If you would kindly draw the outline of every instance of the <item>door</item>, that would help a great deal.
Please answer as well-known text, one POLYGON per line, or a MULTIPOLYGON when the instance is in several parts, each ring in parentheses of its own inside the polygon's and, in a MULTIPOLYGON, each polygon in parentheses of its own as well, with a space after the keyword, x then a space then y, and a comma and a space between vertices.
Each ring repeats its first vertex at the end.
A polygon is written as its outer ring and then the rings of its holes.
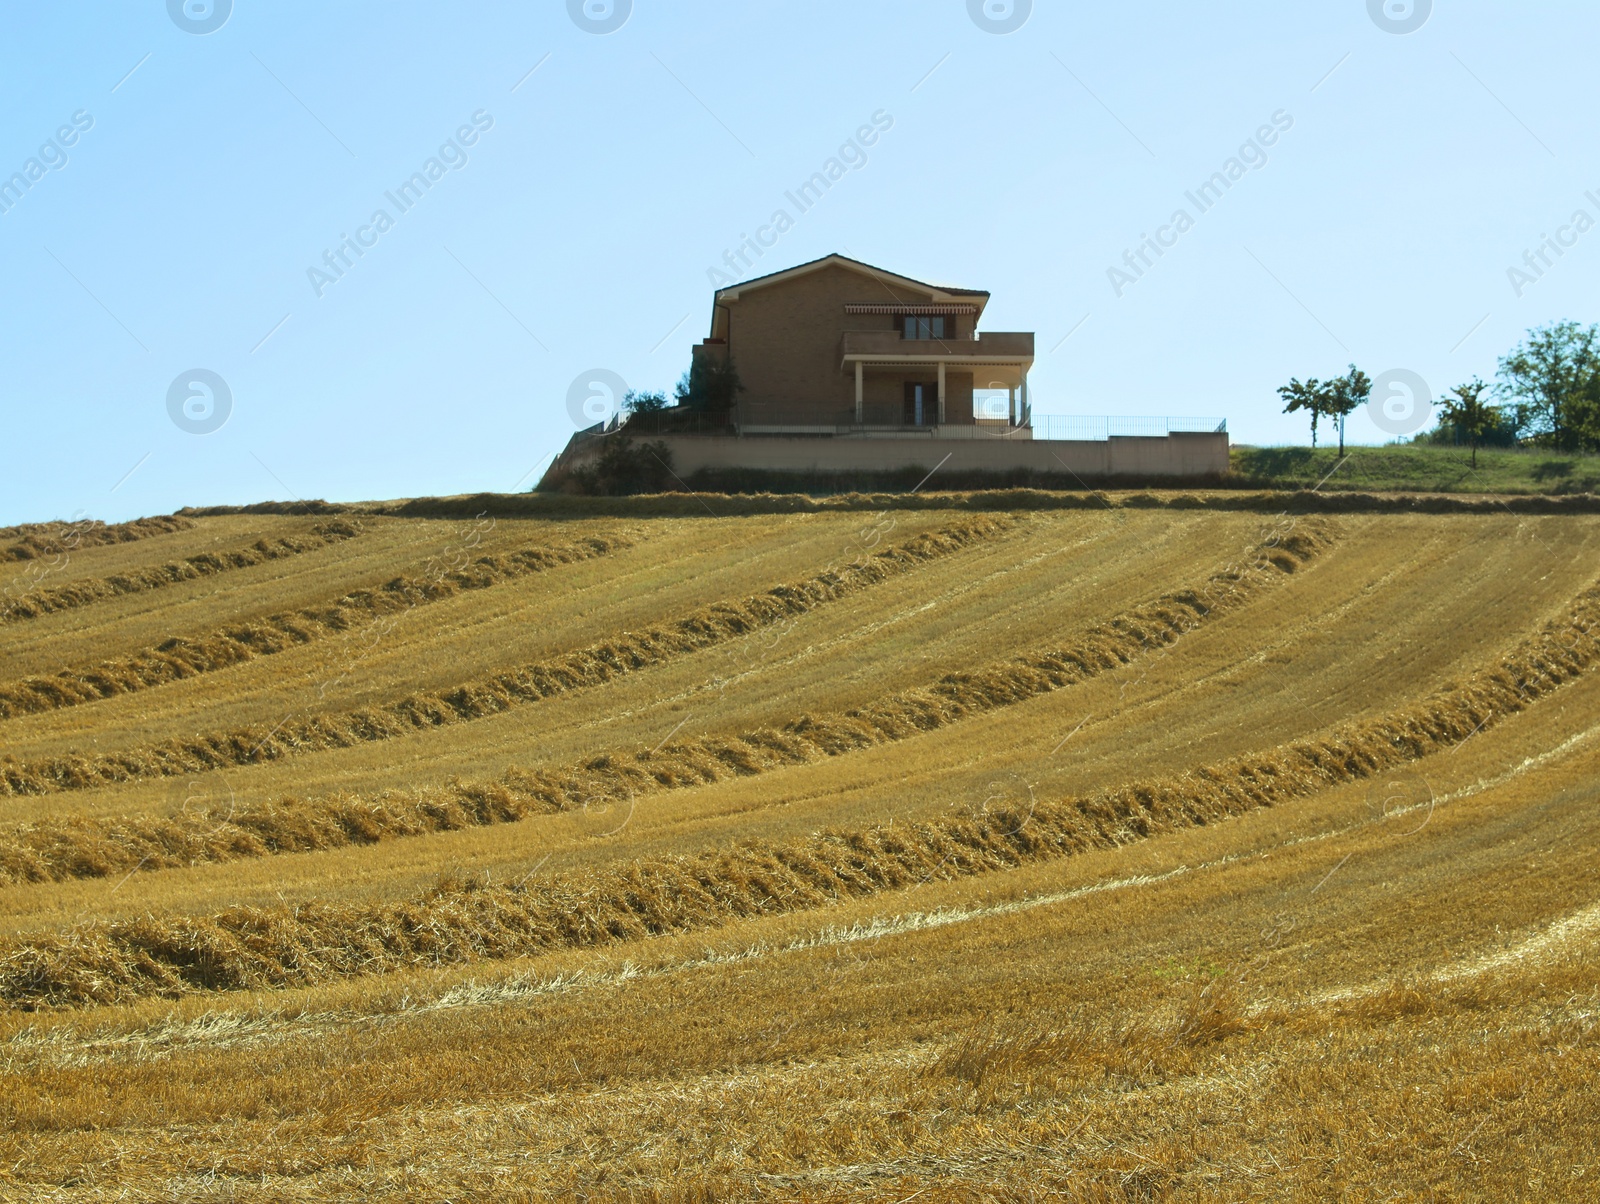
POLYGON ((937 424, 937 382, 907 381, 904 386, 904 424, 910 426, 932 426, 937 424))

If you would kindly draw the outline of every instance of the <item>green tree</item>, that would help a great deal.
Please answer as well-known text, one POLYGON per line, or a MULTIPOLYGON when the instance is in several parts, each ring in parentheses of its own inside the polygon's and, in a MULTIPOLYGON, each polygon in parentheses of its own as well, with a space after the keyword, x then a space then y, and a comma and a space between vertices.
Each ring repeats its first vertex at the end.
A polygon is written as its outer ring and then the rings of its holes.
POLYGON ((1600 432, 1591 428, 1594 407, 1589 400, 1600 386, 1600 326, 1585 327, 1574 321, 1562 321, 1531 330, 1523 342, 1499 362, 1497 393, 1512 405, 1512 418, 1520 434, 1533 436, 1561 450, 1571 450, 1600 440, 1600 432))
POLYGON ((1582 446, 1589 450, 1600 450, 1600 374, 1596 374, 1573 405, 1572 416, 1573 426, 1582 446))
POLYGON ((1472 381, 1455 387, 1453 396, 1447 396, 1440 400, 1441 424, 1453 425, 1468 440, 1471 451, 1471 465, 1476 468, 1476 451, 1482 442, 1501 428, 1504 420, 1501 407, 1483 401, 1483 394, 1491 388, 1475 376, 1472 381))
POLYGON ((1303 383, 1293 377, 1288 385, 1279 387, 1277 391, 1281 399, 1285 401, 1284 413, 1304 411, 1309 412, 1313 449, 1317 448, 1318 425, 1323 413, 1323 384, 1314 378, 1303 383))
POLYGON ((641 414, 658 413, 667 409, 669 404, 664 394, 660 392, 645 392, 641 393, 629 390, 624 397, 623 408, 631 414, 641 414))
POLYGON ((1371 392, 1372 380, 1354 364, 1350 364, 1348 374, 1325 383, 1321 388, 1320 403, 1323 412, 1333 418, 1339 435, 1339 453, 1342 458, 1345 451, 1345 432, 1348 416, 1367 402, 1371 392))
POLYGON ((696 412, 725 413, 733 408, 739 394, 745 390, 732 359, 721 363, 707 359, 694 361, 689 371, 684 374, 677 384, 675 391, 678 403, 696 412))

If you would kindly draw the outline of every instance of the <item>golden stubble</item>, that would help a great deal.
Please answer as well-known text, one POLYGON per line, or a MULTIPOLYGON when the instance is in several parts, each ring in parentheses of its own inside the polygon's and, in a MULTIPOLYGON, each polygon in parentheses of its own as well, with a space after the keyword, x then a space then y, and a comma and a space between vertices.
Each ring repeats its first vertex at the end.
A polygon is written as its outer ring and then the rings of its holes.
MULTIPOLYGON (((482 893, 484 870, 597 883, 645 856, 727 858, 749 837, 780 847, 824 827, 877 827, 899 858, 918 823, 1024 831, 1067 795, 1101 800, 1096 839, 1069 856, 1015 857, 975 875, 928 872, 797 910, 731 915, 706 928, 483 963, 0 1018, 0 1194, 12 1198, 338 1199, 359 1195, 467 1199, 882 1199, 1593 1198, 1596 1192, 1597 900, 1600 685, 1586 668, 1596 531, 1588 519, 1340 516, 1333 546, 1239 611, 1102 676, 861 751, 723 780, 680 782, 613 835, 582 813, 259 860, 303 901, 371 909, 431 891, 482 893)), ((1143 523, 1154 547, 1176 514, 1029 515, 1017 532, 805 621, 710 690, 706 653, 560 699, 550 731, 512 724, 518 748, 545 747, 565 766, 583 730, 614 756, 648 716, 660 741, 691 701, 716 696, 715 721, 677 736, 702 743, 876 700, 1044 646, 1052 623, 1079 632, 1242 556, 1267 526, 1260 517, 1185 516, 1180 549, 1140 559, 1126 522, 1143 523), (1093 592, 1040 590, 1072 564, 1092 565, 1093 592), (961 575, 992 584, 961 595, 961 575)), ((10 886, 0 898, 39 934, 98 919, 207 917, 272 887, 246 865, 179 867, 117 881, 10 886)), ((774 560, 763 541, 794 538, 796 516, 741 519, 754 569, 653 566, 655 585, 689 610, 828 566, 843 525, 774 560)), ((449 760, 391 759, 357 771, 378 788, 444 788, 449 760)), ((642 580, 635 552, 571 569, 571 588, 626 593, 642 580)), ((493 719, 415 738, 502 767, 493 719)), ((284 792, 326 797, 340 752, 271 768, 284 792)), ((147 691, 168 706, 262 672, 266 661, 147 691)), ((138 785, 66 799, 82 815, 137 813, 138 785)), ((383 649, 391 697, 405 689, 404 659, 427 656, 428 632, 383 649)), ((127 740, 127 708, 77 707, 104 741, 127 740)), ((557 605, 516 584, 494 606, 558 617, 557 605)), ((593 642, 581 614, 549 623, 550 648, 593 642)), ((197 529, 160 534, 163 563, 209 536, 197 529)), ((685 556, 695 523, 674 518, 654 534, 685 556)), ((70 625, 58 614, 61 664, 75 663, 70 625)), ((300 596, 336 596, 337 573, 300 596)))

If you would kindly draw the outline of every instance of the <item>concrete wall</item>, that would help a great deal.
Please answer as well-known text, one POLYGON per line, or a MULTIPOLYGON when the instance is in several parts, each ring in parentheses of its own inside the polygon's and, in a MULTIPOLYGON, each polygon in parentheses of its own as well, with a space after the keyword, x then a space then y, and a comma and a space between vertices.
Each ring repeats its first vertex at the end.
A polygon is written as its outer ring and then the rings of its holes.
MULTIPOLYGON (((1057 474, 1071 472, 1087 478, 1112 476, 1167 477, 1203 476, 1227 471, 1229 443, 1227 433, 1178 433, 1161 438, 1115 437, 1105 441, 1060 441, 987 438, 886 437, 882 438, 761 436, 754 437, 660 436, 672 451, 674 471, 684 477, 702 468, 812 472, 893 470, 920 467, 930 470, 948 455, 946 471, 1004 471, 1024 469, 1057 474)), ((567 464, 581 463, 599 452, 599 440, 575 441, 560 459, 567 464)))

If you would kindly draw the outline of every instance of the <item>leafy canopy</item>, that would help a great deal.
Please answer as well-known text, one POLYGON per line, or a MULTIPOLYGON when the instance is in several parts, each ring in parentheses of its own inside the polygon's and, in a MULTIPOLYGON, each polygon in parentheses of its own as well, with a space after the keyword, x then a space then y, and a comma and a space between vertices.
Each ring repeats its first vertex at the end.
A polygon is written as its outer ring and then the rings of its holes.
POLYGON ((1500 361, 1496 393, 1510 404, 1511 417, 1520 438, 1530 438, 1561 450, 1600 447, 1600 326, 1583 326, 1573 321, 1560 321, 1529 331, 1527 338, 1500 361))

